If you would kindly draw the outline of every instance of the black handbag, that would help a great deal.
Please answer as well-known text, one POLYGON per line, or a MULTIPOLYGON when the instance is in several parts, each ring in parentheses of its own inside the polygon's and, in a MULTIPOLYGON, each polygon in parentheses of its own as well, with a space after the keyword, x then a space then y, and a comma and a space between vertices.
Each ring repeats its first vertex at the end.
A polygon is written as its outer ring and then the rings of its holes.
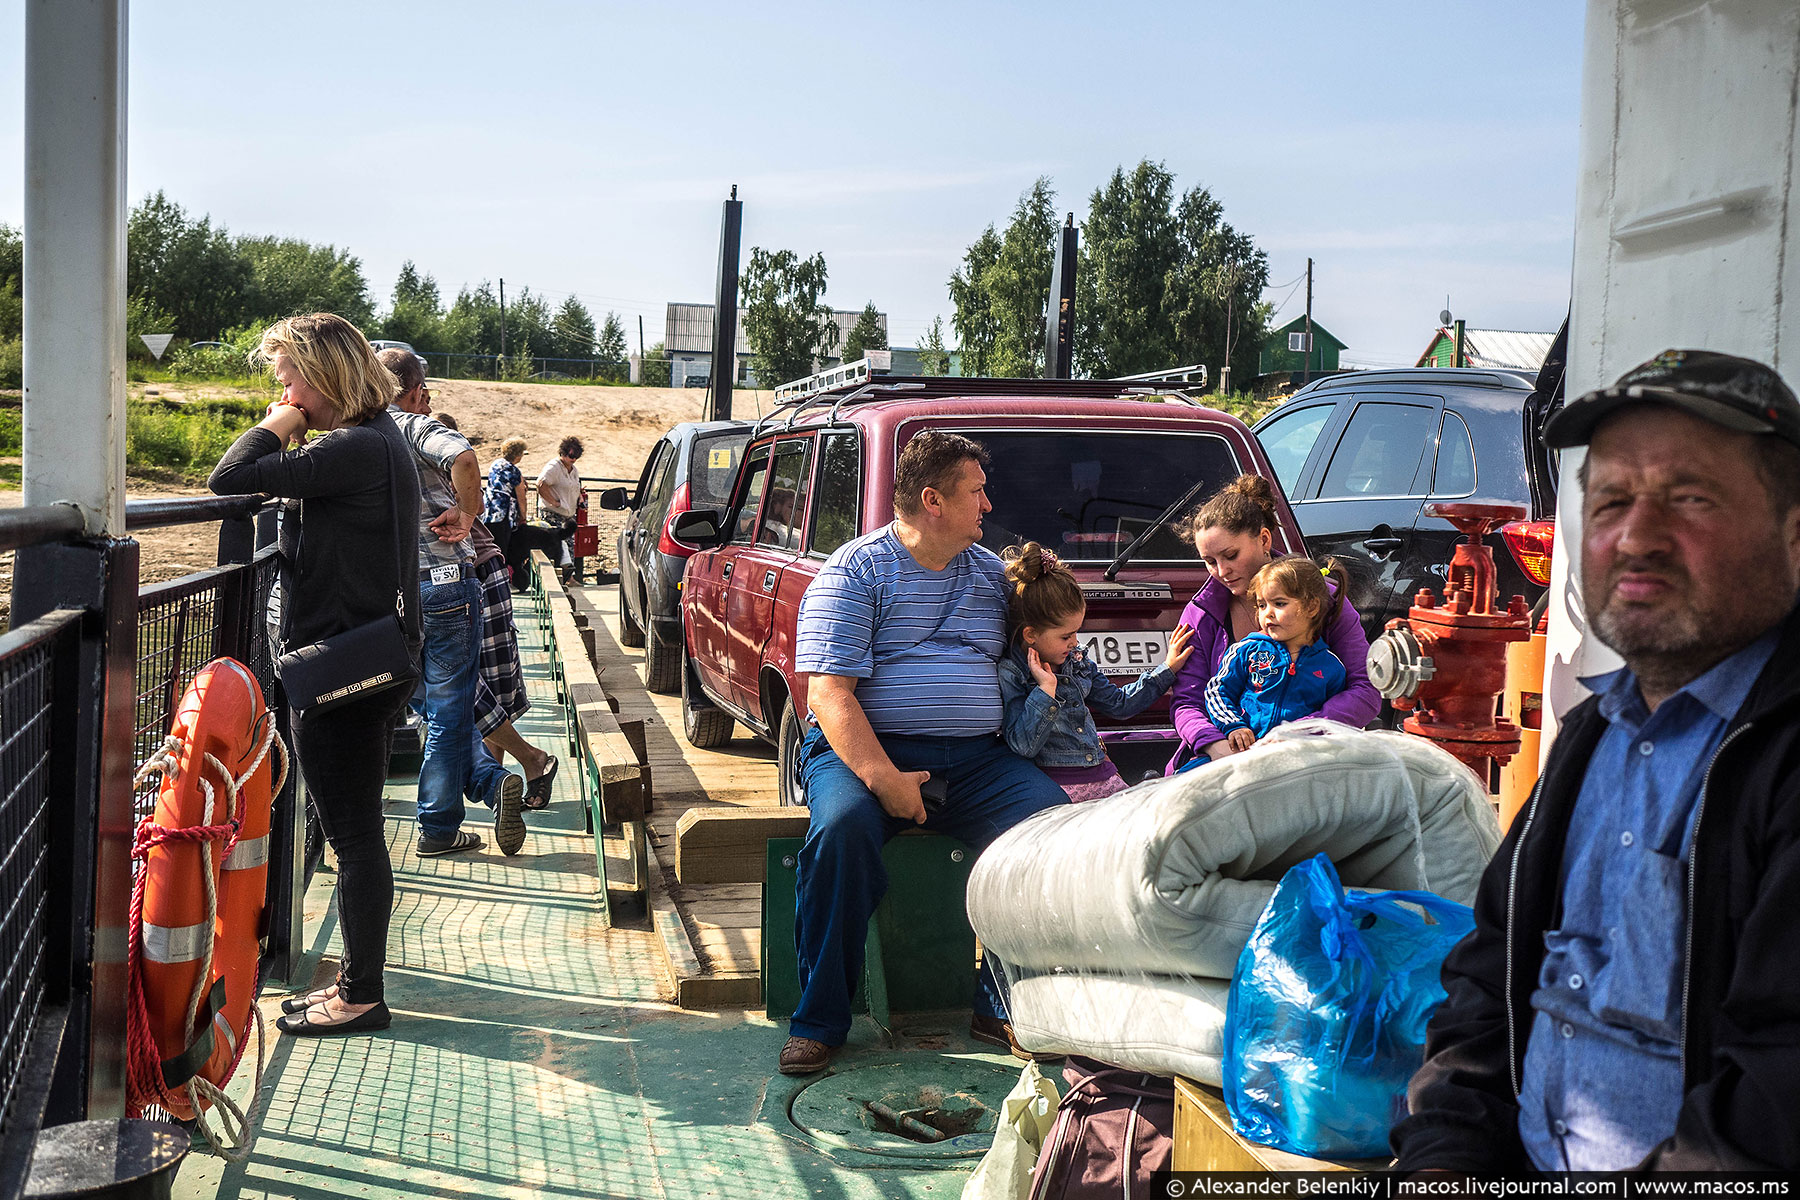
MULTIPOLYGON (((277 658, 275 668, 291 708, 315 713, 401 685, 412 685, 420 671, 407 643, 404 626, 405 592, 397 587, 394 612, 319 641, 295 649, 277 658)), ((407 562, 405 543, 396 537, 398 562, 407 562)), ((391 471, 393 448, 388 446, 391 471)))

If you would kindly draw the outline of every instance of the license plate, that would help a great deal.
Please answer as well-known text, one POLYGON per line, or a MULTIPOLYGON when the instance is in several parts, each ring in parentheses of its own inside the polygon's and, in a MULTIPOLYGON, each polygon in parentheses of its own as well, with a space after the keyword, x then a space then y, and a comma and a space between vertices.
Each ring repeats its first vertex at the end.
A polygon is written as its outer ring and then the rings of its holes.
POLYGON ((1080 636, 1080 644, 1087 657, 1098 665, 1104 673, 1136 675, 1163 661, 1167 653, 1170 637, 1169 632, 1149 630, 1145 631, 1115 631, 1084 633, 1080 636))

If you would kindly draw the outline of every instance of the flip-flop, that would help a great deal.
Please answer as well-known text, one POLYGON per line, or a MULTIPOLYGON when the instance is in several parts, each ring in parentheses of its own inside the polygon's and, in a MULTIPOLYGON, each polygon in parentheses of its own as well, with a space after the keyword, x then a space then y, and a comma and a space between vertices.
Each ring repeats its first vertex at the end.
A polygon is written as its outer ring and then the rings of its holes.
POLYGON ((551 787, 559 767, 558 757, 550 756, 548 765, 542 774, 528 782, 526 792, 522 802, 524 808, 532 810, 541 810, 547 808, 551 801, 551 787))

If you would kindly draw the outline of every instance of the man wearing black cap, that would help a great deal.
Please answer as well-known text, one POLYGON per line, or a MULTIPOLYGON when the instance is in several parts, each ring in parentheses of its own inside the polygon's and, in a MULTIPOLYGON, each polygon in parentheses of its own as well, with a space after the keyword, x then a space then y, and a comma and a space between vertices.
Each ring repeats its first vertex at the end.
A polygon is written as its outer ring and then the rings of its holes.
POLYGON ((1488 869, 1476 902, 1476 930, 1450 954, 1442 975, 1449 996, 1430 1023, 1425 1062, 1409 1088, 1410 1114, 1392 1133, 1399 1168, 1486 1175, 1544 1170, 1800 1168, 1800 616, 1800 402, 1772 369, 1750 360, 1701 351, 1669 351, 1566 406, 1545 429, 1551 447, 1585 446, 1581 581, 1588 630, 1624 658, 1624 669, 1581 680, 1595 694, 1567 715, 1536 792, 1488 869))

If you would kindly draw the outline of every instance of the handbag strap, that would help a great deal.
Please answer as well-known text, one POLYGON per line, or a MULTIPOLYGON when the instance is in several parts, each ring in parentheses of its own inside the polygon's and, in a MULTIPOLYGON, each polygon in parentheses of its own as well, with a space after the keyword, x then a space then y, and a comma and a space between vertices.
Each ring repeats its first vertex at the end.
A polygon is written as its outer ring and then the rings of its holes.
MULTIPOLYGON (((417 542, 415 541, 411 555, 407 555, 404 533, 407 528, 417 529, 418 515, 415 511, 408 520, 395 521, 396 570, 404 571, 409 563, 416 572, 417 566, 417 542)), ((400 465, 395 462, 395 449, 390 438, 376 430, 377 436, 381 437, 387 455, 390 474, 389 488, 390 505, 396 491, 400 465)), ((406 609, 405 605, 406 589, 402 586, 396 585, 396 614, 404 630, 406 609)), ((398 423, 393 421, 392 415, 384 409, 383 413, 398 430, 398 423)))

